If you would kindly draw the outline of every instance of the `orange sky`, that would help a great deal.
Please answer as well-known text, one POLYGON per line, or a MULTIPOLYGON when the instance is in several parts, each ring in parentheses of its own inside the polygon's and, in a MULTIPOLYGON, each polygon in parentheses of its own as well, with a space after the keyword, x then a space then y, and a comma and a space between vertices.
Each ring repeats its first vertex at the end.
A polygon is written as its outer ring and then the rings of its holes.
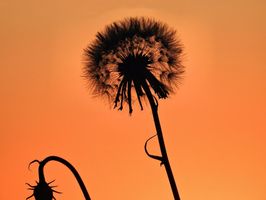
MULTIPOLYGON (((266 69, 265 65, 266 39, 266 2, 261 0, 192 1, 160 0, 112 1, 95 0, 55 1, 25 1, 5 0, 0 3, 1 43, 0 56, 1 60, 0 71, 0 140, 1 166, 0 199, 23 200, 32 193, 26 190, 25 181, 33 184, 37 177, 37 165, 32 165, 32 171, 28 171, 27 164, 34 159, 42 159, 49 155, 61 156, 71 162, 81 174, 92 198, 96 200, 112 199, 117 200, 158 200, 173 199, 164 169, 159 163, 146 157, 143 148, 145 140, 155 132, 151 114, 148 107, 141 113, 137 104, 131 118, 127 112, 112 111, 105 102, 91 97, 86 88, 86 83, 81 76, 82 61, 82 51, 93 38, 95 33, 111 22, 121 19, 126 16, 150 16, 163 21, 176 29, 185 47, 184 65, 186 66, 186 74, 179 90, 170 99, 160 101, 159 112, 170 160, 182 200, 265 200, 266 170, 266 104, 266 69)), ((45 169, 48 180, 56 179, 55 183, 63 194, 55 197, 63 200, 84 199, 73 177, 65 167, 55 163, 49 163, 45 169)), ((159 152, 155 140, 150 147, 154 152, 159 152)))

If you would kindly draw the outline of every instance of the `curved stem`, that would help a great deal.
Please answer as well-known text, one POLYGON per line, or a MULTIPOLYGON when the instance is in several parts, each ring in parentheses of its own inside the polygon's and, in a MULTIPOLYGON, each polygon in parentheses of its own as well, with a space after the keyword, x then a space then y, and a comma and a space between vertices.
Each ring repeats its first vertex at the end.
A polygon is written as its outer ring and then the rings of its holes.
POLYGON ((69 162, 64 159, 57 156, 50 156, 41 161, 38 169, 39 173, 39 181, 45 181, 44 170, 44 166, 50 161, 56 161, 60 163, 65 165, 71 171, 75 177, 81 189, 86 200, 91 200, 91 199, 83 181, 82 180, 82 179, 77 171, 69 162))
POLYGON ((172 191, 173 195, 175 200, 180 200, 180 198, 177 187, 175 181, 172 171, 167 154, 167 153, 163 137, 163 135, 159 119, 157 107, 159 106, 155 104, 154 98, 146 81, 144 80, 143 79, 142 84, 143 88, 148 98, 151 108, 155 125, 156 130, 157 132, 159 144, 163 161, 167 174, 168 178, 172 191))

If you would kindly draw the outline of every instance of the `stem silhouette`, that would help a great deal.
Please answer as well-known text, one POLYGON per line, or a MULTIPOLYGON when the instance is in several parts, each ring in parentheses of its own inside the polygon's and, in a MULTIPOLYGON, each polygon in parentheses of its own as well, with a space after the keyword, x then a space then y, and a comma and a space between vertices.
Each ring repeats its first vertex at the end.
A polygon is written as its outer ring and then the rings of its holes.
POLYGON ((175 181, 170 164, 167 153, 164 141, 162 130, 160 123, 158 112, 158 105, 155 103, 154 96, 153 96, 147 83, 144 79, 142 82, 142 84, 143 88, 148 98, 152 112, 156 130, 157 132, 158 139, 161 153, 162 157, 162 164, 164 164, 168 178, 172 191, 173 195, 175 200, 180 200, 180 198, 177 187, 175 181))

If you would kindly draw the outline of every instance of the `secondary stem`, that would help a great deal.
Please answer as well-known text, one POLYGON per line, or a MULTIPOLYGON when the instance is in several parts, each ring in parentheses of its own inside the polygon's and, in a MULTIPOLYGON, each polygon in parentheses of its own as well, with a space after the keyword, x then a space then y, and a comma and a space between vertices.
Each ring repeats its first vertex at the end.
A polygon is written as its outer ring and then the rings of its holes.
POLYGON ((142 84, 144 90, 148 98, 151 108, 155 125, 157 133, 159 144, 163 161, 167 174, 168 178, 172 191, 173 195, 175 200, 180 200, 180 197, 178 191, 173 174, 171 168, 167 154, 167 153, 163 137, 163 135, 160 123, 157 109, 157 105, 155 103, 154 98, 146 81, 144 80, 142 84))
POLYGON ((62 158, 55 156, 50 156, 44 159, 44 160, 40 162, 39 169, 39 179, 45 180, 44 171, 44 166, 50 161, 56 161, 63 164, 68 168, 69 168, 71 172, 72 172, 76 179, 81 189, 86 200, 91 200, 91 199, 83 181, 82 180, 82 179, 77 171, 69 162, 62 158))

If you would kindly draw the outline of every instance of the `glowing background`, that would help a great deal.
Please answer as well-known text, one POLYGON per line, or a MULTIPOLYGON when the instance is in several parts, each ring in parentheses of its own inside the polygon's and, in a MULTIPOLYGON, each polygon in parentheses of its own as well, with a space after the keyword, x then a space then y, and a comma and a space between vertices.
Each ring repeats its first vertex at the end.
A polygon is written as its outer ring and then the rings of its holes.
MULTIPOLYGON (((185 48, 184 64, 186 68, 185 79, 176 94, 169 99, 160 102, 159 111, 170 160, 182 200, 265 200, 266 170, 266 65, 266 13, 266 2, 261 0, 192 1, 145 0, 131 1, 87 1, 83 0, 69 1, 32 1, 20 1, 8 0, 0 2, 1 45, 0 54, 1 59, 0 70, 0 161, 1 181, 0 200, 15 200, 24 199, 32 193, 26 190, 25 181, 33 184, 37 176, 37 165, 32 166, 32 171, 27 170, 28 163, 34 159, 42 159, 49 155, 61 156, 71 162, 82 176, 92 198, 96 200, 110 199, 117 200, 173 199, 167 180, 165 170, 155 161, 147 158, 143 149, 144 141, 154 133, 152 117, 148 107, 141 113, 136 105, 132 118, 125 112, 112 111, 104 102, 90 97, 81 73, 82 51, 93 38, 95 33, 111 22, 121 19, 126 16, 151 16, 161 20, 176 28, 185 48)), ((46 169, 48 180, 56 179, 55 183, 63 194, 55 197, 63 200, 84 199, 73 177, 65 167, 55 163, 49 163, 46 169)), ((152 149, 157 152, 157 145, 155 141, 152 149)))

